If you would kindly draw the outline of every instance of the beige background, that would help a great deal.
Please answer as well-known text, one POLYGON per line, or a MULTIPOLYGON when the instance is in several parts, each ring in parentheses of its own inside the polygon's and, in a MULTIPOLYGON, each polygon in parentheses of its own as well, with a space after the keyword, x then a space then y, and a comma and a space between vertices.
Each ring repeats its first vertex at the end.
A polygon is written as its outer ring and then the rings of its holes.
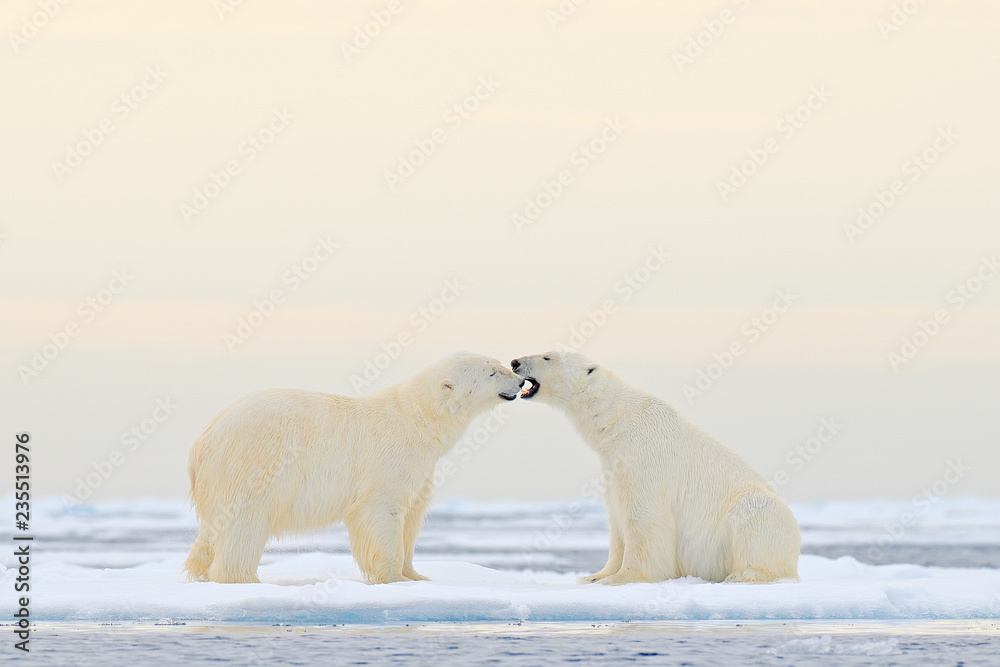
MULTIPOLYGON (((997 191, 1000 102, 1000 8, 987 0, 928 3, 885 38, 878 25, 892 17, 892 2, 586 2, 553 29, 546 15, 558 2, 408 2, 350 63, 341 50, 385 3, 247 0, 220 19, 211 0, 69 2, 17 49, 11 39, 40 8, 36 2, 8 0, 0 11, 0 114, 0 381, 3 433, 32 432, 36 494, 73 494, 118 449, 123 461, 88 497, 186 494, 186 447, 211 415, 247 390, 277 385, 353 394, 351 378, 402 332, 414 340, 371 384, 384 387, 452 349, 473 349, 507 360, 564 343, 606 299, 615 299, 616 312, 584 343, 583 352, 678 405, 685 414, 745 455, 768 477, 786 471, 782 494, 793 500, 889 496, 909 498, 941 477, 955 459, 971 469, 948 493, 996 495, 1000 464, 995 414, 1000 392, 1000 280, 987 283, 960 311, 948 295, 1000 250, 997 191), (895 372, 886 357, 942 307, 950 319, 910 363, 895 372), (748 350, 692 405, 682 389, 736 340, 748 350), (851 244, 843 229, 897 178, 906 190, 864 235, 851 244), (511 218, 565 169, 573 180, 535 222, 518 233, 511 218), (780 146, 726 203, 716 185, 771 137, 780 146), (393 192, 384 175, 438 127, 446 140, 393 192), (241 172, 188 224, 178 211, 231 159, 241 172), (285 300, 231 353, 223 337, 276 289, 285 300), (115 128, 61 181, 52 167, 106 118, 115 128), (797 295, 794 306, 751 343, 742 327, 769 306, 780 288, 797 295), (27 384, 17 369, 73 323, 80 332, 27 384), (650 245, 673 255, 627 302, 617 284, 644 264, 650 245), (627 127, 582 173, 573 155, 615 117, 627 127), (180 406, 131 452, 121 439, 166 397, 180 406), (340 248, 299 286, 282 278, 328 235, 340 248), (958 138, 915 182, 906 165, 948 127, 958 138), (251 162, 240 145, 267 125, 276 108, 295 116, 251 162), (134 279, 91 320, 78 309, 124 268, 134 279), (803 104, 816 86, 832 95, 788 138, 776 124, 803 104), (481 76, 500 83, 457 128, 444 115, 475 91, 481 76), (116 100, 139 84, 150 66, 166 75, 124 119, 116 100), (801 466, 796 452, 830 416, 845 426, 801 466), (423 329, 421 314, 454 278, 464 287, 456 300, 423 329), (699 35, 707 47, 681 72, 673 56, 699 35), (732 21, 714 38, 706 32, 724 10, 732 21)), ((572 499, 598 468, 596 459, 555 411, 521 402, 506 406, 507 424, 446 479, 440 498, 572 499)))

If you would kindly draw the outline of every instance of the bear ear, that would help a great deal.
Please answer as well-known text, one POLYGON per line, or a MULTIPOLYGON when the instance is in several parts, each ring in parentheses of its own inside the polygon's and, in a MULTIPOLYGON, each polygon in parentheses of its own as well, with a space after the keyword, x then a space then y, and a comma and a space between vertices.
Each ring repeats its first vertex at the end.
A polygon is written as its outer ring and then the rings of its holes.
POLYGON ((460 406, 460 402, 455 395, 454 390, 454 381, 450 379, 440 381, 440 389, 442 396, 442 401, 450 413, 454 414, 458 412, 460 406))
POLYGON ((597 365, 591 365, 587 370, 587 374, 589 375, 593 373, 598 367, 597 365))

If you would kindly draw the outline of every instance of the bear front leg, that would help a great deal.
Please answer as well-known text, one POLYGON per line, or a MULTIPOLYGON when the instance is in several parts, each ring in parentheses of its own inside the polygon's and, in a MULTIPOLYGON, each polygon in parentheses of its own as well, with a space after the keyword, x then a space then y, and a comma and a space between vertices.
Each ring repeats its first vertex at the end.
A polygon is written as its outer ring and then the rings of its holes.
POLYGON ((429 478, 421 490, 416 499, 407 512, 404 523, 403 541, 404 545, 404 559, 402 573, 405 578, 412 580, 429 580, 429 578, 416 572, 412 563, 416 538, 422 528, 426 513, 432 498, 433 486, 429 478))
POLYGON ((371 502, 352 512, 345 520, 353 557, 369 582, 378 584, 409 580, 402 573, 404 557, 403 536, 404 511, 397 507, 379 502, 371 502))
POLYGON ((621 568, 625 549, 622 535, 613 511, 611 507, 608 508, 609 533, 610 542, 609 545, 609 555, 607 563, 602 570, 595 574, 584 576, 579 579, 577 583, 592 583, 597 582, 604 578, 617 573, 621 568))
POLYGON ((662 514, 647 514, 637 513, 625 518, 621 526, 624 545, 624 550, 621 568, 615 573, 598 580, 598 583, 609 585, 643 582, 659 582, 678 577, 676 562, 676 535, 673 517, 662 514))

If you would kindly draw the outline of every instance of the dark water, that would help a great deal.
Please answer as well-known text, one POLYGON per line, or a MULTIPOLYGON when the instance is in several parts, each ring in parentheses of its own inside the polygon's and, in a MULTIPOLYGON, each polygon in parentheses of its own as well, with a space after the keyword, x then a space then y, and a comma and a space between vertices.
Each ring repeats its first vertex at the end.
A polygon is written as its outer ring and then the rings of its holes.
POLYGON ((634 665, 1000 665, 1000 626, 995 622, 932 622, 909 624, 844 623, 836 625, 819 622, 755 623, 731 622, 709 623, 428 624, 393 626, 246 626, 238 624, 185 626, 38 624, 26 664, 84 667, 110 665, 520 665, 570 664, 575 665, 629 664, 634 665))
POLYGON ((832 558, 851 556, 864 563, 879 565, 898 563, 906 563, 924 566, 978 568, 1000 568, 1000 546, 993 544, 908 544, 902 543, 876 548, 863 544, 845 544, 803 545, 802 553, 832 558))

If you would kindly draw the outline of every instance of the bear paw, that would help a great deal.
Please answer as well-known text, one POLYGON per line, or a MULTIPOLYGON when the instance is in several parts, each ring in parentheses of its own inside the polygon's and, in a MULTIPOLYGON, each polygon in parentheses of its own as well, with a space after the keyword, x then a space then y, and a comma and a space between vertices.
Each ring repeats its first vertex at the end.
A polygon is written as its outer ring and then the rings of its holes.
POLYGON ((775 579, 760 570, 753 568, 747 568, 737 572, 733 572, 726 577, 724 581, 727 583, 767 583, 775 579))
POLYGON ((394 573, 392 574, 372 574, 367 577, 368 582, 372 584, 383 584, 399 582, 405 582, 411 580, 399 574, 394 573))
POLYGON ((403 577, 413 581, 429 581, 429 578, 416 572, 413 568, 403 569, 403 577))
POLYGON ((634 583, 655 583, 674 578, 676 576, 665 575, 655 578, 636 570, 622 570, 617 573, 603 578, 597 581, 597 583, 613 586, 634 583))

